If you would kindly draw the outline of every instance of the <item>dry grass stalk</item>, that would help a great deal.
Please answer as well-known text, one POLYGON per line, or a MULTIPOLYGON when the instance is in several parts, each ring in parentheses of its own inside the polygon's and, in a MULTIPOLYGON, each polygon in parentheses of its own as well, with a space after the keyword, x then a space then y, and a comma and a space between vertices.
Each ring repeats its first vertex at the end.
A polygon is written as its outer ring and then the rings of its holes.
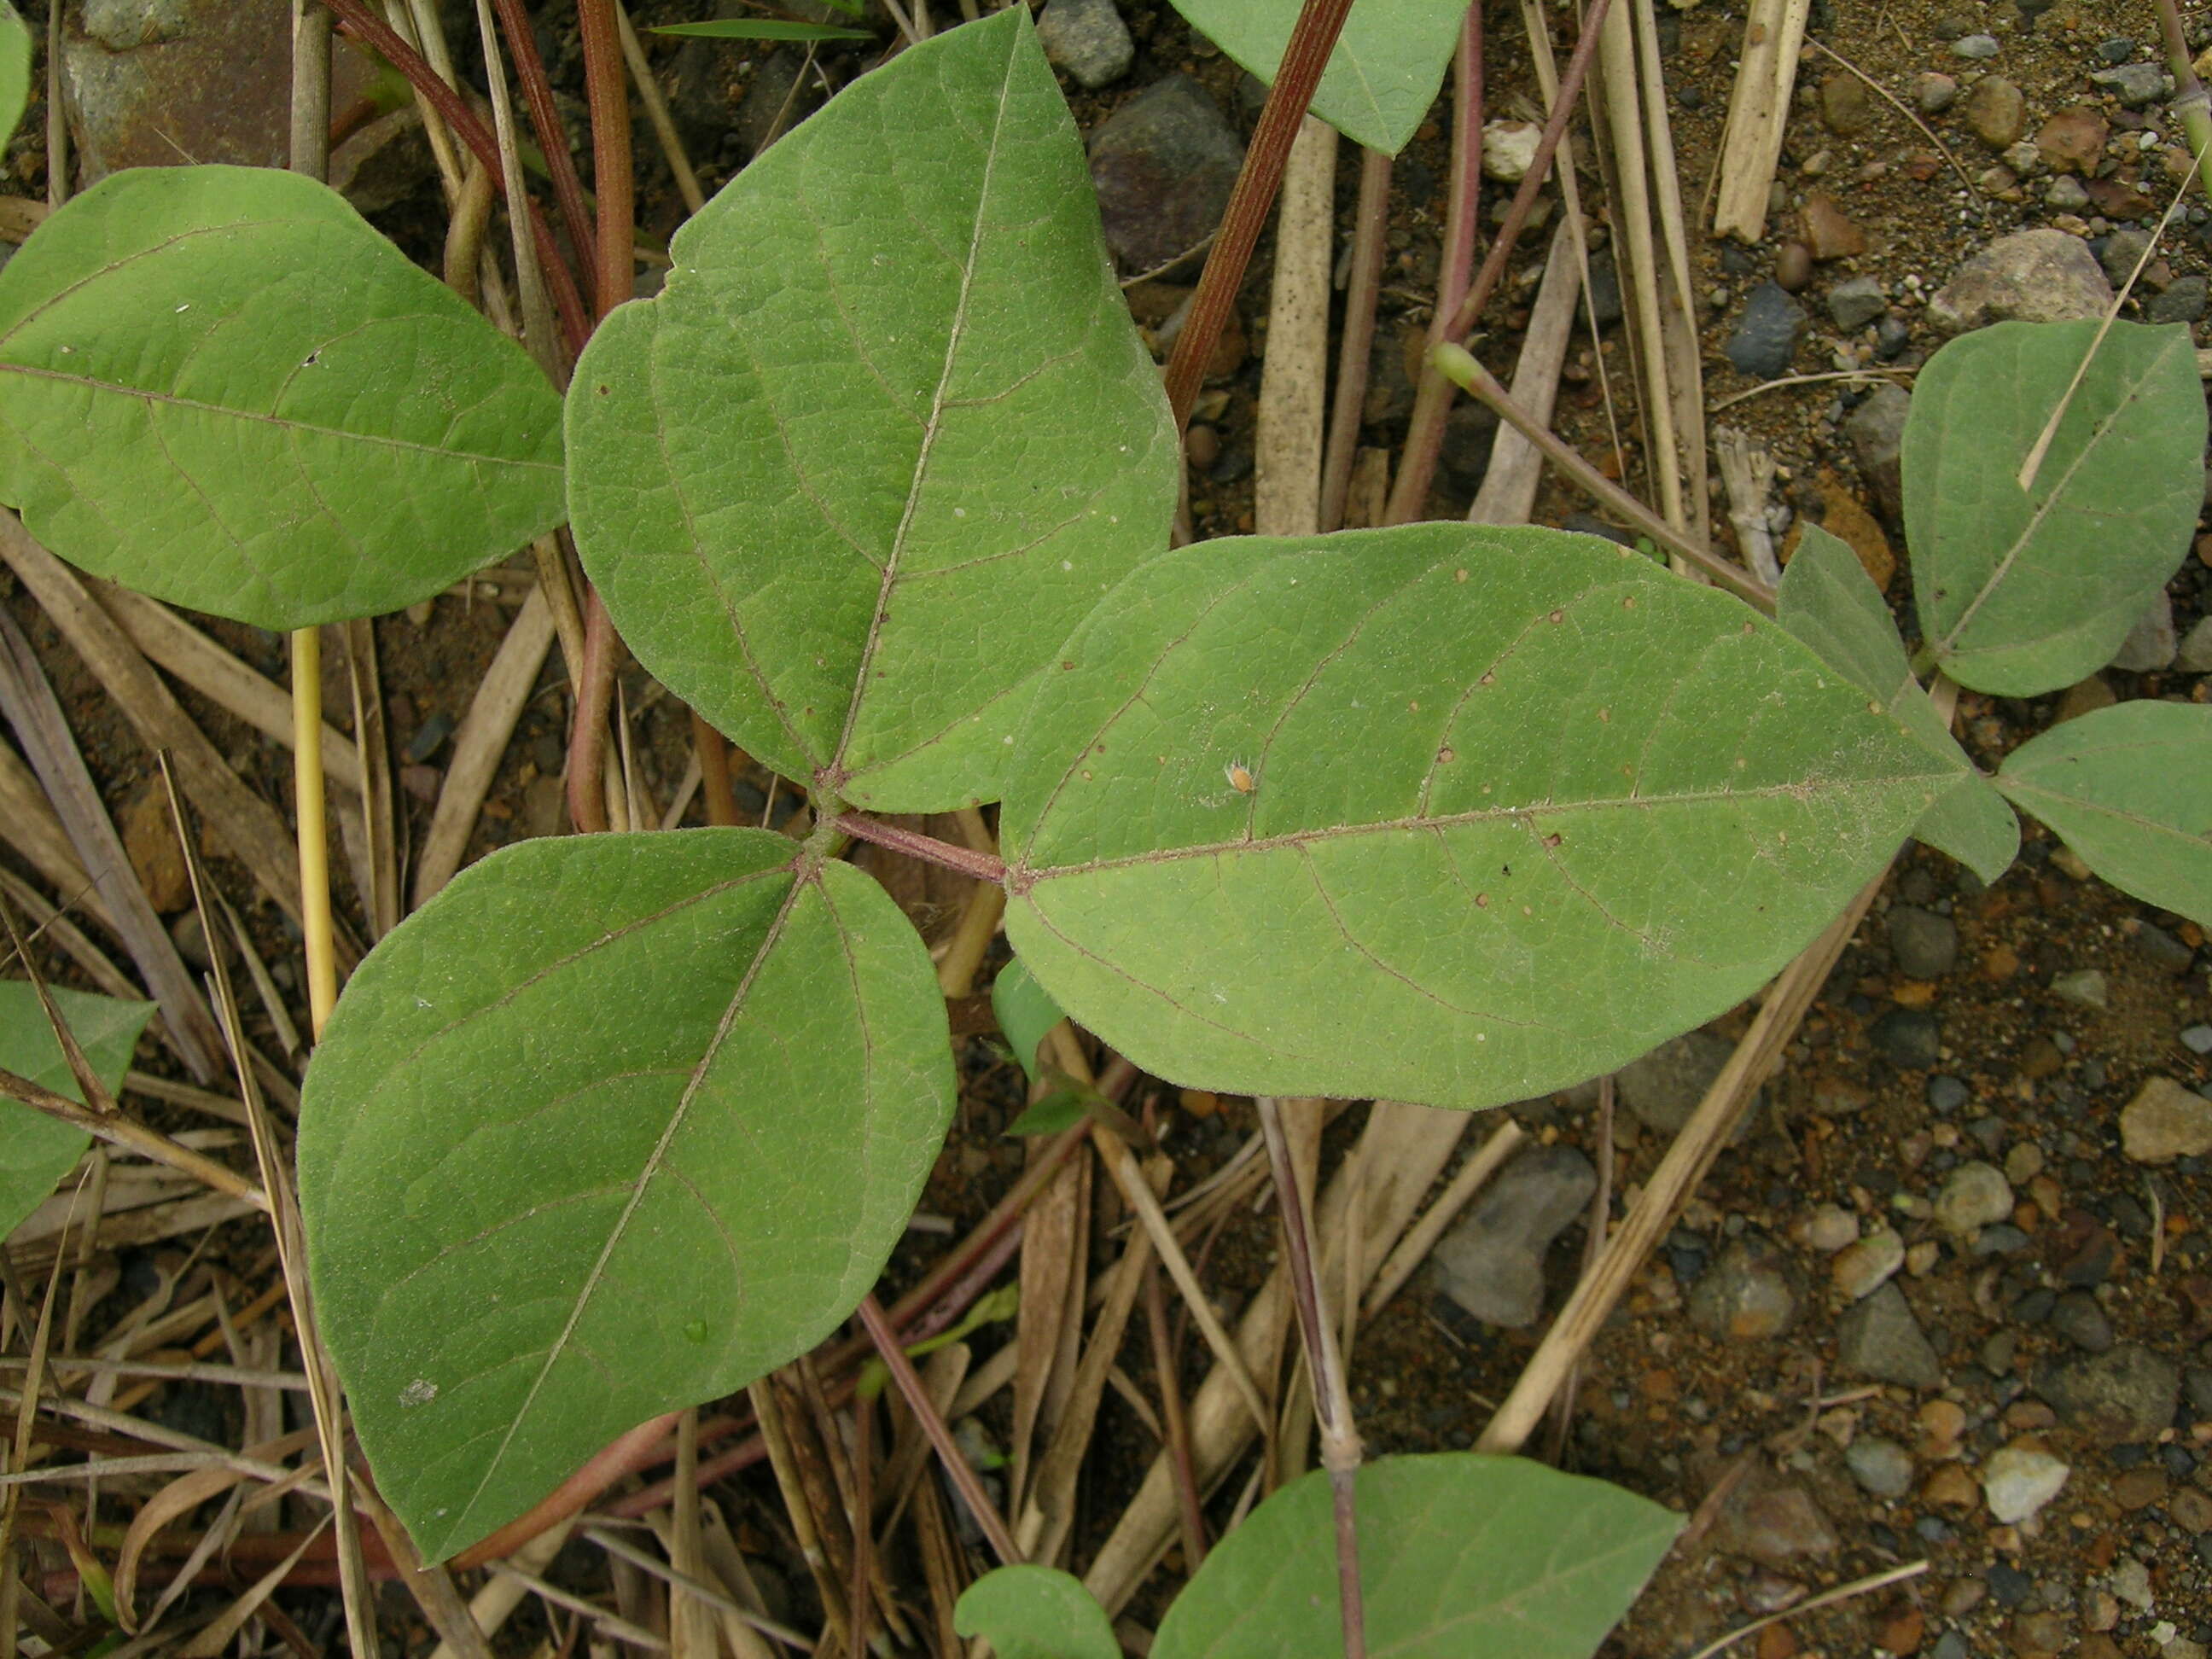
POLYGON ((415 876, 412 902, 418 908, 436 894, 459 869, 471 833, 496 772, 499 760, 529 698, 556 635, 550 612, 540 592, 533 592, 517 616, 479 684, 453 739, 453 751, 415 876))
POLYGON ((1751 0, 1735 84, 1720 144, 1721 170, 1716 197, 1713 226, 1715 235, 1734 235, 1747 244, 1757 244, 1765 235, 1768 200, 1789 118, 1798 64, 1810 12, 1811 0, 1751 0))
MULTIPOLYGON (((372 943, 396 927, 404 910, 399 877, 401 857, 384 697, 374 625, 368 618, 346 622, 342 629, 356 731, 359 735, 358 763, 362 776, 360 836, 364 844, 356 860, 356 884, 363 901, 372 943)), ((353 854, 354 821, 340 802, 341 828, 346 835, 349 855, 353 854)), ((325 740, 326 768, 331 753, 327 734, 325 740)))
POLYGON ((1279 193, 1267 337, 1255 435, 1255 526, 1260 535, 1311 534, 1319 527, 1329 317, 1334 228, 1334 195, 1337 133, 1324 122, 1307 115, 1292 143, 1279 193))
MULTIPOLYGON (((1011 1438, 1012 1465, 1009 1493, 1017 1510, 1027 1493, 1032 1449, 1042 1419, 1044 1435, 1050 1436, 1058 1415, 1045 1416, 1048 1395, 1064 1400, 1076 1366, 1083 1295, 1079 1278, 1090 1237, 1090 1159, 1079 1157, 1062 1167, 1025 1214, 1018 1268, 1019 1298, 1014 1346, 1017 1353, 1011 1438)), ((1032 1101, 1042 1098, 1053 1085, 1042 1077, 1030 1091, 1032 1101)), ((1032 1137, 1025 1149, 1032 1162, 1042 1155, 1043 1147, 1032 1137)), ((1076 1074, 1081 1082, 1090 1082, 1087 1066, 1076 1074)))
MULTIPOLYGON (((1571 215, 1554 234, 1543 281, 1532 309, 1510 388, 1513 397, 1539 421, 1550 422, 1582 292, 1582 261, 1577 256, 1571 215)), ((1527 524, 1533 511, 1541 477, 1543 456, 1519 431, 1506 427, 1497 434, 1486 474, 1467 516, 1470 523, 1506 526, 1527 524)))
POLYGON ((79 909, 112 933, 117 932, 103 899, 33 773, 12 748, 0 743, 0 821, 8 845, 27 861, 58 894, 65 907, 79 909))

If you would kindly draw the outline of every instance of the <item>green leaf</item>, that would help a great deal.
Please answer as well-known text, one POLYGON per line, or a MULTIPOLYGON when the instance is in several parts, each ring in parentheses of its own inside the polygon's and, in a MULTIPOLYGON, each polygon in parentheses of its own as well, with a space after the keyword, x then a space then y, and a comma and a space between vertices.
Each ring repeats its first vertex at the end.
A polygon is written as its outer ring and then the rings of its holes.
POLYGON ((655 26, 647 32, 672 36, 717 39, 763 40, 788 41, 868 40, 875 37, 866 30, 792 21, 734 19, 655 26))
POLYGON ((0 274, 0 495, 52 550, 88 570, 173 602, 278 630, 394 611, 422 599, 560 522, 562 513, 558 404, 526 355, 319 184, 284 172, 222 166, 125 171, 105 180, 53 215, 0 274))
POLYGON ((1218 540, 1162 556, 1131 579, 1064 645, 1028 716, 1001 820, 1011 943, 1070 1016, 1156 1076, 1218 1092, 1394 1097, 1469 1108, 1529 1097, 1613 1068, 1733 1005, 1782 966, 1883 863, 1955 772, 1787 634, 1727 596, 1673 576, 1628 548, 1554 532, 1425 524, 1319 538, 1218 540))
POLYGON ((627 640, 653 673, 753 755, 820 793, 886 811, 920 812, 995 798, 1028 689, 1059 641, 1109 586, 1165 542, 1177 487, 1179 449, 1158 379, 1109 272, 1080 142, 1021 6, 934 37, 858 81, 747 169, 677 234, 665 293, 612 314, 582 356, 570 391, 571 502, 582 558, 627 640))
POLYGON ((0 146, 4 146, 14 135, 29 101, 33 48, 30 29, 9 0, 0 0, 0 146))
POLYGON ((994 1015, 1025 1075, 1034 1082, 1039 1073, 1039 1047, 1049 1032, 1065 1018, 1064 1013, 1018 957, 1003 968, 994 981, 991 995, 994 1015))
POLYGON ((2048 824, 2106 881, 2138 898, 2212 927, 2212 707, 2145 700, 2109 706, 2055 726, 2013 750, 2000 769, 1996 785, 2019 806, 2048 824))
MULTIPOLYGON (((21 1223, 71 1170, 90 1144, 87 1133, 14 1101, 0 1101, 0 1240, 21 1223)), ((6 1069, 82 1105, 83 1099, 34 990, 27 982, 0 980, 0 1069, 6 1069)), ((52 988, 49 992, 95 1073, 112 1092, 120 1090, 137 1040, 155 1008, 151 1003, 124 1000, 52 988)))
POLYGON ((2027 491, 2018 477, 2097 337, 2095 322, 2039 325, 2006 323, 1973 331, 1942 347, 1917 376, 1902 447, 1905 514, 1922 630, 1936 663, 1962 685, 1999 695, 2029 696, 2070 685, 2104 665, 2187 552, 2201 506, 2207 410, 2188 329, 2116 324, 2094 352, 2027 491))
MULTIPOLYGON (((1311 112, 1359 143, 1395 155, 1410 140, 1435 103, 1468 12, 1462 0, 1398 0, 1392 5, 1352 9, 1310 106, 1311 112)), ((1175 0, 1176 7, 1188 21, 1255 76, 1272 84, 1300 9, 1280 0, 1175 0)))
POLYGON ((1985 884, 1995 882, 2014 861, 2019 845, 2018 818, 1987 780, 1974 769, 1914 676, 1889 609, 1851 548, 1824 528, 1808 524, 1778 592, 1777 621, 1865 691, 1933 753, 1957 768, 1959 781, 1915 823, 1914 835, 1972 869, 1985 884))
POLYGON ((380 1486, 427 1555, 442 1559, 520 1513, 614 1436, 655 1413, 727 1393, 822 1340, 870 1289, 910 1214, 950 1117, 954 1084, 942 1000, 920 938, 872 878, 766 830, 708 830, 525 842, 474 865, 371 951, 346 988, 307 1073, 298 1149, 318 1309, 380 1486))
MULTIPOLYGON (((1628 1608, 1681 1528, 1681 1517, 1621 1488, 1520 1459, 1450 1453, 1382 1459, 1360 1468, 1355 1486, 1368 1650, 1403 1659, 1586 1659, 1628 1608)), ((1331 1492, 1326 1473, 1316 1471, 1285 1487, 1218 1544, 1160 1624, 1152 1659, 1262 1659, 1340 1652, 1341 1635, 1331 1492)))
POLYGON ((1121 1659, 1121 1650, 1103 1608, 1076 1578, 1063 1571, 1034 1565, 1001 1566, 977 1580, 960 1596, 954 1612, 954 1631, 958 1636, 987 1638, 999 1659, 1121 1659))
POLYGON ((1006 1134, 1018 1137, 1058 1133, 1084 1120, 1090 1107, 1085 1095, 1074 1087, 1063 1087, 1048 1094, 1023 1111, 1007 1126, 1006 1134))

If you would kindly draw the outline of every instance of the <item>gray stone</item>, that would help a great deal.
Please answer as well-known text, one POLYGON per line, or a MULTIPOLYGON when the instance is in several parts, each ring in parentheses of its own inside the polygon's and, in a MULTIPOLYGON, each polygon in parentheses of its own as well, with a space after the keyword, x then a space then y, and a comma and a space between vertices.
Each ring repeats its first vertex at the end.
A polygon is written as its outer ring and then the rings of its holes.
POLYGON ((1646 1127, 1669 1136, 1681 1129, 1734 1051, 1731 1043, 1703 1031, 1693 1031, 1671 1040, 1625 1067, 1616 1079, 1620 1103, 1646 1127))
POLYGON ((1870 1435, 1856 1437, 1844 1455, 1846 1466, 1861 1488, 1875 1497, 1890 1499, 1903 1498, 1911 1489, 1915 1471, 1912 1457, 1904 1447, 1882 1437, 1870 1435))
POLYGON ((1938 1358, 1898 1285, 1888 1282, 1846 1311, 1838 1324, 1838 1360, 1841 1370, 1850 1375, 1916 1389, 1933 1389, 1942 1386, 1942 1372, 1938 1358))
POLYGON ((1902 1069, 1925 1069, 1937 1064, 1941 1055, 1941 1026, 1935 1014, 1925 1009, 1898 1008, 1881 1016, 1868 1033, 1876 1049, 1893 1064, 1902 1069))
POLYGON ((1937 1074, 1928 1080, 1925 1094, 1929 1104, 1937 1112, 1947 1115, 1954 1112, 1971 1099, 1971 1091, 1962 1079, 1945 1074, 1937 1074))
POLYGON ((1937 114, 1948 110, 1956 100, 1959 94, 1959 82, 1950 76, 1929 70, 1918 76, 1915 83, 1915 96, 1920 108, 1926 114, 1937 114))
POLYGON ((2200 1023, 2184 1028, 2179 1034, 2181 1043, 2192 1053, 2201 1054, 2212 1054, 2212 1024, 2200 1023))
POLYGON ((2109 988, 2106 975, 2100 969, 2084 969, 2057 975, 2053 981, 2051 988, 2054 996, 2062 1000, 2081 1006, 2101 1011, 2109 1007, 2109 988))
POLYGON ((1960 108, 1968 125, 1989 150, 2002 152, 2021 140, 2027 127, 2027 107, 2024 94, 2016 84, 2002 76, 1990 75, 1980 79, 1967 91, 1960 108))
MULTIPOLYGON (((282 167, 289 148, 289 0, 87 0, 80 30, 64 30, 61 55, 64 104, 76 141, 82 181, 85 186, 125 167, 174 166, 184 161, 282 167)), ((365 53, 342 51, 333 54, 332 108, 341 110, 370 92, 374 76, 365 53)))
POLYGON ((1156 270, 1192 250, 1217 228, 1242 165, 1243 147, 1212 98, 1191 78, 1176 73, 1154 83, 1115 112, 1092 136, 1089 162, 1108 242, 1127 267, 1139 270, 1156 270))
POLYGON ((1932 1650, 1931 1659, 1970 1659, 1970 1650, 1964 1637, 1958 1630, 1946 1630, 1932 1650))
POLYGON ((1835 1258, 1831 1269, 1836 1289, 1849 1299, 1860 1300, 1889 1280, 1904 1264, 1906 1251, 1901 1237, 1893 1229, 1884 1227, 1850 1245, 1835 1258))
POLYGON ((2073 1290, 2058 1296, 2048 1320, 2049 1326, 2077 1347, 2089 1353, 2108 1352, 2115 1345, 2115 1334, 2110 1320, 2092 1293, 2085 1290, 2073 1290))
POLYGON ((1828 313, 1838 328, 1855 332, 1880 319, 1887 310, 1887 297, 1882 283, 1875 277, 1862 276, 1836 285, 1827 295, 1828 313))
POLYGON ((1534 1324, 1543 1310, 1545 1254, 1553 1238, 1585 1212, 1596 1186, 1595 1170, 1580 1151, 1562 1145, 1531 1147, 1507 1165, 1437 1244, 1434 1255, 1441 1289, 1471 1315, 1490 1324, 1517 1328, 1534 1324))
POLYGON ((1036 32, 1049 61, 1066 71, 1084 87, 1094 89, 1120 78, 1128 71, 1134 57, 1133 41, 1113 0, 1050 0, 1036 17, 1036 32))
POLYGON ((1997 56, 2001 49, 1999 42, 1992 36, 1985 33, 1974 33, 1964 37, 1951 43, 1950 51, 1954 57, 1970 61, 1986 61, 1997 56))
POLYGON ((1950 1173, 1934 1203, 1935 1220, 1945 1231, 1961 1238, 2011 1217, 2014 1194, 2001 1170, 1985 1162, 1975 1160, 1964 1163, 1950 1173))
POLYGON ((2114 287, 2124 283, 2151 245, 2152 240, 2148 233, 2133 228, 2124 228, 2114 232, 2106 239, 2100 257, 2100 267, 2114 287))
POLYGON ((2093 73, 2088 78, 2093 85, 2112 94, 2124 108, 2140 108, 2166 98, 2172 83, 2164 70, 2154 63, 2133 63, 2093 73))
POLYGON ((2209 288, 2207 278, 2200 274, 2179 277, 2162 292, 2152 298, 2144 309, 2147 320, 2154 325, 2193 325, 2203 319, 2207 309, 2209 288))
POLYGON ((2136 1344, 2123 1344, 2102 1354, 2077 1356, 2045 1366, 2035 1376, 2033 1390, 2066 1421, 2106 1445, 2151 1441, 2170 1425, 2180 1397, 2181 1368, 2175 1360, 2136 1344))
POLYGON ((2091 198, 2080 179, 2069 173, 2056 176, 2045 188, 2045 204, 2055 212, 2080 214, 2090 207, 2091 198))
POLYGON ((2170 596, 2161 588, 2134 624, 2112 658, 2110 665, 2125 672, 2152 672, 2161 671, 2173 663, 2179 649, 2170 596))
POLYGON ((1794 1322, 1798 1309, 1795 1269, 1786 1255, 1771 1241, 1753 1232, 1733 1242, 1711 1269, 1698 1279, 1687 1297, 1692 1322, 1711 1336, 1735 1340, 1764 1340, 1784 1334, 1794 1322))
POLYGON ((2212 615, 2199 618, 2180 641, 2172 665, 2185 672, 2197 673, 2212 672, 2212 615))
POLYGON ((1949 973, 1956 964, 1959 943, 1958 929, 1951 919, 1913 906, 1899 905, 1890 909, 1886 923, 1890 952, 1899 971, 1914 979, 1932 980, 1949 973))
POLYGON ((2057 229, 2036 228, 2006 235, 1968 259, 1929 303, 1929 319, 1948 333, 1956 334, 2003 320, 2050 322, 2100 318, 2112 301, 2112 289, 2085 242, 2057 229))
POLYGON ((1881 512, 1893 521, 1901 516, 1901 441, 1911 404, 1911 394, 1899 386, 1886 384, 1870 393, 1844 422, 1844 432, 1850 443, 1860 476, 1870 490, 1881 512))
POLYGON ((1779 285, 1769 280, 1753 290, 1737 327, 1725 346, 1726 356, 1739 373, 1757 380, 1772 380, 1788 373, 1808 319, 1803 307, 1779 285))

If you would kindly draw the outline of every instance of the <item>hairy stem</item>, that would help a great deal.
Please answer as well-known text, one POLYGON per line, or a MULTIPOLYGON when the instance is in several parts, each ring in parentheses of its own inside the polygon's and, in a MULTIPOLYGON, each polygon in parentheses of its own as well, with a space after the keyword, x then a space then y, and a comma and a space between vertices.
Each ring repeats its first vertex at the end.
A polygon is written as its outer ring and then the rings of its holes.
POLYGON ((1279 189, 1292 143, 1350 9, 1352 0, 1305 0, 1251 140, 1218 235, 1166 369, 1166 389, 1178 433, 1186 425, 1209 361, 1232 308, 1252 253, 1279 189))
POLYGON ((1292 1162, 1279 1101, 1261 1096, 1255 1099, 1270 1163, 1285 1242, 1285 1262, 1310 1370, 1323 1465, 1332 1486, 1345 1659, 1364 1659, 1366 1650, 1354 1490, 1362 1452, 1335 1334, 1327 1315, 1312 1241, 1310 1213, 1292 1162))
MULTIPOLYGON (((1441 328, 1431 328, 1431 345, 1463 341, 1489 301, 1553 167, 1556 153, 1577 106, 1613 0, 1591 0, 1578 42, 1561 79, 1560 88, 1533 158, 1478 274, 1441 328)), ((1407 452, 1391 495, 1384 522, 1394 525, 1413 521, 1424 510, 1454 386, 1435 367, 1432 360, 1424 365, 1409 426, 1407 452)))
POLYGON ((848 811, 831 818, 830 825, 847 835, 989 883, 1003 883, 1006 873, 1004 862, 994 855, 946 842, 922 833, 848 811))

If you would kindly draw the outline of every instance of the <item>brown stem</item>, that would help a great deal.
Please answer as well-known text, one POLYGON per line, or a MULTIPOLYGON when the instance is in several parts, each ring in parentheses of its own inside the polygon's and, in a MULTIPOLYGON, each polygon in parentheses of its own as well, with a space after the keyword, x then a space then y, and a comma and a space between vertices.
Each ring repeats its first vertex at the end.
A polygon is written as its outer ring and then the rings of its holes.
MULTIPOLYGON (((497 180, 505 181, 495 140, 456 91, 362 0, 322 0, 337 19, 343 32, 384 57, 416 88, 497 180)), ((531 231, 549 279, 570 353, 580 351, 590 329, 573 274, 562 258, 550 228, 532 201, 530 209, 531 231)))
POLYGON ((1187 1575, 1195 1573, 1206 1554, 1206 1526, 1200 1503, 1191 1439, 1158 1267, 1156 1261, 1146 1265, 1144 1288, 1146 1312, 1164 1428, 1176 1480, 1187 1575))
POLYGON ((492 0, 551 182, 557 206, 580 259, 596 243, 593 222, 549 80, 523 0, 492 0))
POLYGON ((896 825, 850 812, 842 813, 830 820, 834 827, 852 836, 989 883, 1002 883, 1007 872, 1003 860, 992 854, 962 847, 896 825))
POLYGON ((1363 419, 1386 245, 1392 157, 1378 150, 1363 149, 1351 269, 1346 290, 1337 377, 1324 459, 1319 526, 1323 532, 1342 528, 1363 419))
POLYGON ((580 833, 602 833, 609 828, 601 775, 609 711, 621 644, 596 588, 586 592, 583 678, 578 688, 567 766, 566 790, 572 823, 580 833))
MULTIPOLYGON (((1431 326, 1431 343, 1462 342, 1487 304, 1553 167, 1556 153, 1577 106, 1613 0, 1591 0, 1577 46, 1562 76, 1558 94, 1534 156, 1481 267, 1463 297, 1441 328, 1431 326)), ((1424 513, 1454 386, 1430 364, 1423 365, 1404 458, 1393 489, 1384 522, 1394 525, 1413 521, 1424 513)))
POLYGON ((1285 1262, 1310 1375, 1323 1465, 1332 1486, 1345 1659, 1364 1659, 1364 1593, 1360 1577, 1354 1489, 1362 1450, 1334 1328, 1327 1316, 1311 1237, 1310 1215, 1293 1164, 1279 1102, 1271 1097, 1255 1098, 1271 1166, 1285 1244, 1285 1262))
POLYGON ((690 711, 693 740, 701 764, 701 794, 705 814, 709 825, 734 826, 740 823, 732 790, 730 766, 730 746, 720 732, 695 710, 690 711))
POLYGON ((594 186, 597 193, 595 315, 600 319, 632 296, 635 279, 635 216, 634 178, 627 77, 613 0, 577 0, 593 149, 594 186))
POLYGON ((1220 228, 1166 369, 1165 387, 1177 431, 1186 425, 1209 362, 1243 283, 1249 258, 1278 192, 1292 142, 1350 9, 1352 0, 1304 0, 1250 143, 1220 228))
POLYGON ((878 1352, 966 1504, 1003 1565, 1015 1565, 1023 1559, 1005 1524, 934 1406, 872 1292, 860 1303, 859 1315, 878 1352))
POLYGON ((1460 348, 1447 345, 1431 356, 1444 363, 1454 380, 1518 430, 1577 485, 1659 545, 1679 553, 1721 585, 1728 586, 1751 605, 1771 615, 1775 605, 1774 592, 1755 575, 1725 562, 1705 544, 1669 524, 1628 492, 1606 478, 1516 400, 1480 363, 1460 348))

